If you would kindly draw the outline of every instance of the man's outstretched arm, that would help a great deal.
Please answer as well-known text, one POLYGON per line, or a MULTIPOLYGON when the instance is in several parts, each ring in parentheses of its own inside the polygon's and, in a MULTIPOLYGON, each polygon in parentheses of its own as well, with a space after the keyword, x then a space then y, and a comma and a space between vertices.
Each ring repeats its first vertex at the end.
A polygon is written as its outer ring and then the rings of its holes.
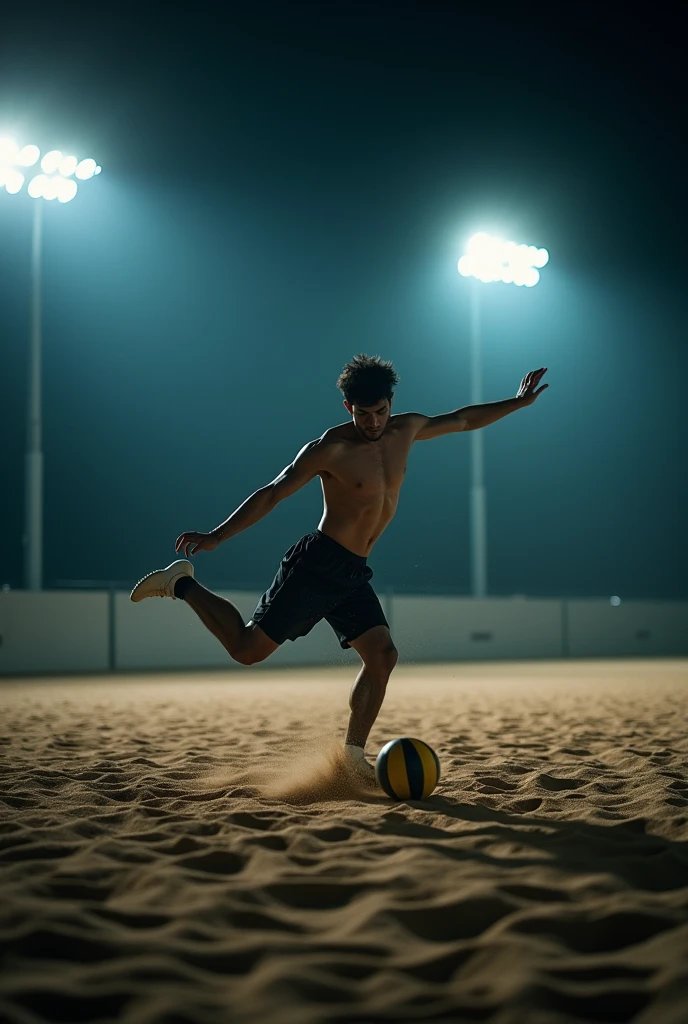
POLYGON ((479 429, 488 425, 519 409, 533 404, 538 395, 547 388, 547 383, 536 389, 547 368, 541 368, 526 375, 522 381, 516 396, 507 400, 464 407, 453 412, 432 417, 426 417, 419 414, 409 414, 418 418, 418 430, 414 440, 427 440, 453 432, 479 429))
POLYGON ((269 513, 280 501, 299 490, 315 477, 323 466, 323 461, 321 440, 319 439, 304 446, 293 461, 271 482, 253 493, 221 524, 208 533, 188 532, 181 535, 176 541, 175 549, 186 557, 200 550, 214 550, 220 543, 253 525, 269 513))

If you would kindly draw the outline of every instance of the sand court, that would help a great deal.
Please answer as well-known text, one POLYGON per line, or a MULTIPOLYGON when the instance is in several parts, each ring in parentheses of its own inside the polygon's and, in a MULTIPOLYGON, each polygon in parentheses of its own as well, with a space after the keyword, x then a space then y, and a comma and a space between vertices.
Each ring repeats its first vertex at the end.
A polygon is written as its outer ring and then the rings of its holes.
POLYGON ((435 748, 442 764, 441 784, 428 800, 405 803, 360 793, 341 767, 339 750, 348 715, 352 667, 7 681, 0 686, 0 1020, 25 1024, 47 1021, 121 1021, 127 1024, 245 1022, 487 1021, 496 1024, 602 1021, 678 1024, 688 1018, 688 660, 398 665, 367 748, 370 757, 394 736, 417 736, 435 748))

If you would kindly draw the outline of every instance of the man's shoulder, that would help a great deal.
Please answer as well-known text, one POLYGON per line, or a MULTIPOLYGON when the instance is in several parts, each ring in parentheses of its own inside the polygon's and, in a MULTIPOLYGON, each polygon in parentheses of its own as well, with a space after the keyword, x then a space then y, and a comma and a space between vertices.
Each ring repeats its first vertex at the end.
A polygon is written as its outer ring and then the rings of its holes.
POLYGON ((406 413, 393 414, 390 418, 390 425, 398 429, 410 429, 417 428, 420 422, 428 418, 419 413, 415 412, 404 412, 406 413))
MULTIPOLYGON (((352 425, 350 420, 327 429, 315 443, 326 445, 355 441, 355 434, 352 438, 352 425)), ((414 411, 390 415, 388 426, 395 428, 402 428, 415 425, 420 421, 428 418, 414 411)))
POLYGON ((350 439, 351 429, 351 425, 348 421, 329 428, 323 433, 319 439, 319 443, 324 447, 332 446, 344 443, 350 439))
POLYGON ((342 424, 328 429, 319 437, 305 443, 298 453, 297 458, 302 463, 305 459, 309 462, 322 462, 338 446, 344 444, 346 438, 343 430, 348 424, 342 424))

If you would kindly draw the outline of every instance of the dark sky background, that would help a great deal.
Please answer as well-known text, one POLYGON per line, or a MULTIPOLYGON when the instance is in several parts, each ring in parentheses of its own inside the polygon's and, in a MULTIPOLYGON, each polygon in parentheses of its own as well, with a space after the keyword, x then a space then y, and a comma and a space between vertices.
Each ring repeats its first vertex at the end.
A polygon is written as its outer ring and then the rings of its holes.
MULTIPOLYGON (((304 443, 347 417, 334 383, 343 364, 359 350, 392 358, 401 376, 395 408, 434 414, 470 404, 468 284, 455 270, 467 237, 481 229, 549 248, 551 259, 536 289, 484 286, 484 397, 488 402, 513 396, 525 372, 546 364, 550 387, 535 405, 485 429, 490 593, 688 599, 686 379, 685 57, 678 14, 658 5, 614 16, 590 5, 492 6, 329 2, 182 7, 183 17, 117 5, 4 15, 0 45, 0 134, 97 159, 104 169, 69 205, 45 204, 44 315, 45 582, 110 579, 125 586, 174 557, 173 541, 184 529, 210 529, 282 469, 304 443)), ((454 435, 414 447, 398 513, 371 556, 377 587, 417 592, 469 592, 469 435, 454 435)), ((1 418, 0 477, 0 584, 22 585, 23 480, 32 199, 0 193, 1 418)), ((267 587, 283 551, 320 519, 320 485, 315 481, 254 527, 197 560, 197 575, 209 585, 267 587)))

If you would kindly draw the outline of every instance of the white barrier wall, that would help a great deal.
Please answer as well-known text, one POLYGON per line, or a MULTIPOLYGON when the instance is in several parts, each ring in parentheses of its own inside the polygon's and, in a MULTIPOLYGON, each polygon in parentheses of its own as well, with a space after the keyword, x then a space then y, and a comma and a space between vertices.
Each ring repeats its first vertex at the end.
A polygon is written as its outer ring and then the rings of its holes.
POLYGON ((392 633, 401 658, 406 661, 476 660, 558 658, 563 655, 562 632, 562 604, 561 600, 501 599, 481 599, 435 596, 395 596, 392 605, 392 633))
POLYGON ((603 600, 570 600, 566 602, 568 650, 564 652, 574 657, 618 656, 688 655, 688 603, 674 602, 623 602, 615 607, 603 600))
POLYGON ((12 591, 0 593, 0 674, 36 674, 44 672, 93 672, 106 671, 110 666, 110 605, 108 592, 78 591, 45 591, 41 592, 12 591))
MULTIPOLYGON (((605 600, 474 599, 453 597, 400 595, 382 601, 403 661, 528 659, 569 657, 688 656, 688 602, 624 602, 616 608, 605 600)), ((132 605, 127 593, 84 591, 0 592, 0 675, 189 668, 240 668, 182 601, 151 600, 132 605)), ((282 645, 269 660, 269 666, 359 664, 355 651, 343 651, 330 627, 322 621, 305 637, 282 645)), ((223 592, 238 608, 247 622, 260 595, 247 592, 223 592)))

